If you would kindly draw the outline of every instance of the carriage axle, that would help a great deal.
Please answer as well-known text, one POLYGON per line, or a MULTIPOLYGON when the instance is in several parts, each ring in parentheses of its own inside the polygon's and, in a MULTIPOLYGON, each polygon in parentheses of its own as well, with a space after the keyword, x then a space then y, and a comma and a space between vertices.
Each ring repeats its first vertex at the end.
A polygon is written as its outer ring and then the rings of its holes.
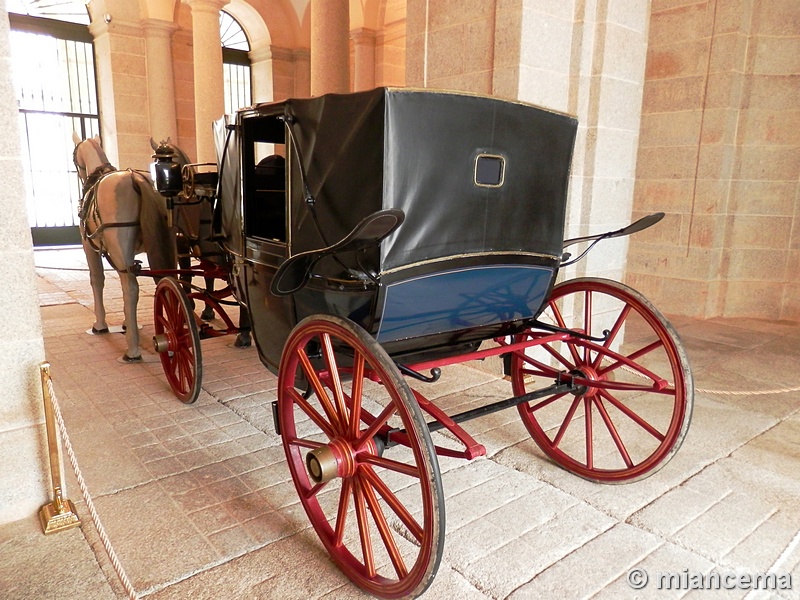
MULTIPOLYGON (((427 423, 428 430, 432 433, 444 429, 452 430, 454 424, 463 423, 475 419, 542 398, 573 391, 574 385, 571 380, 564 382, 557 382, 550 386, 521 395, 512 397, 447 417, 452 423, 444 423, 438 420, 427 423)), ((398 439, 392 439, 406 434, 405 429, 392 429, 386 433, 385 447, 391 447, 401 443, 398 439)))

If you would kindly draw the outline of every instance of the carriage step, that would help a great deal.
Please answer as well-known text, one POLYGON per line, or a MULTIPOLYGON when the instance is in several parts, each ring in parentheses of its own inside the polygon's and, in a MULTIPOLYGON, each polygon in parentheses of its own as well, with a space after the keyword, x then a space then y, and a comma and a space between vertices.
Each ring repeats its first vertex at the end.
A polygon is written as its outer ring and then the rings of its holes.
POLYGON ((274 429, 277 435, 281 436, 280 422, 278 415, 278 402, 274 400, 271 404, 272 412, 273 419, 274 429))

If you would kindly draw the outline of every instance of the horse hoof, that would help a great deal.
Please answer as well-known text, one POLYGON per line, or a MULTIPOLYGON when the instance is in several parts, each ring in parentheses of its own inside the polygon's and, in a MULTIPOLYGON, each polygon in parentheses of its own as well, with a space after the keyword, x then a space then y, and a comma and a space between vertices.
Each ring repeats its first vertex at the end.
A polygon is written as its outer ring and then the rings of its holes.
POLYGON ((207 307, 202 311, 200 319, 205 321, 209 321, 214 319, 215 315, 214 309, 210 307, 207 307))
POLYGON ((128 353, 124 353, 122 357, 122 361, 125 363, 132 363, 141 362, 142 360, 142 356, 140 355, 136 357, 131 357, 126 354, 128 353))
POLYGON ((238 335, 235 340, 233 346, 239 348, 247 348, 251 346, 251 337, 244 338, 240 335, 238 335))
POLYGON ((99 335, 109 333, 109 331, 108 327, 98 329, 93 326, 91 329, 91 333, 94 335, 99 335))

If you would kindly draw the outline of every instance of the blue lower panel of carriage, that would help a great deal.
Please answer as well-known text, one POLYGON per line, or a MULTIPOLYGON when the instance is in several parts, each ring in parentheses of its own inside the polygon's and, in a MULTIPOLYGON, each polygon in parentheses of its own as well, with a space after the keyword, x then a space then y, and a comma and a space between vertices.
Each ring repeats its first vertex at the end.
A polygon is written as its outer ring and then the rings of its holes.
POLYGON ((490 325, 532 317, 539 311, 550 285, 553 270, 546 267, 527 265, 494 265, 465 268, 435 273, 390 284, 386 287, 382 316, 376 340, 382 343, 490 325))

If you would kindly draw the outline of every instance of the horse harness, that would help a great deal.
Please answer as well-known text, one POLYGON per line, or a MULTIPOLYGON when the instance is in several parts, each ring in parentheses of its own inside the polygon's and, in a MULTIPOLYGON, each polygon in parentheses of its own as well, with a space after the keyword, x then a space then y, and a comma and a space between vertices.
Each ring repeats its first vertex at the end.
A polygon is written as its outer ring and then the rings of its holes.
MULTIPOLYGON (((90 247, 96 252, 104 256, 117 272, 127 272, 127 269, 120 269, 112 261, 103 244, 102 232, 110 228, 135 227, 139 226, 139 221, 103 223, 99 211, 97 203, 97 187, 107 174, 119 171, 107 161, 95 169, 92 173, 87 175, 83 187, 81 200, 79 206, 78 216, 82 224, 81 230, 84 240, 88 241, 90 247), (88 232, 87 222, 89 214, 98 226, 92 234, 88 232)), ((141 197, 142 193, 135 176, 132 181, 135 192, 141 197)), ((73 161, 77 169, 81 168, 77 162, 77 155, 78 145, 73 153, 73 161)), ((126 169, 130 172, 138 174, 133 169, 126 169)))

